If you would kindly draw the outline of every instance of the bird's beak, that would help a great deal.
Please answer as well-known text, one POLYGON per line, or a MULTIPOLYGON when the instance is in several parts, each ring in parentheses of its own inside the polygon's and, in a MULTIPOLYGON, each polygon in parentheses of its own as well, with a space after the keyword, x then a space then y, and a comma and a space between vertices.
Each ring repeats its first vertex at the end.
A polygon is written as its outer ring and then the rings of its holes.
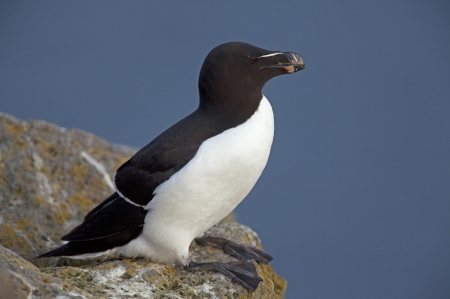
POLYGON ((288 60, 288 62, 286 63, 277 62, 276 64, 263 67, 260 69, 275 68, 281 68, 283 69, 289 74, 299 71, 305 68, 304 60, 303 59, 299 54, 292 52, 282 52, 282 53, 288 60))

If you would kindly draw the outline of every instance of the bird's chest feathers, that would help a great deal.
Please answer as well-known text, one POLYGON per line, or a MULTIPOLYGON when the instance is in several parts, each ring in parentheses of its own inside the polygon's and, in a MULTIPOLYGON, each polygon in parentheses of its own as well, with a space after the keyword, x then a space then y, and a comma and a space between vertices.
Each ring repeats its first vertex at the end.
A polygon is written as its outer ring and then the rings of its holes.
POLYGON ((251 188, 259 177, 267 162, 273 138, 274 126, 272 109, 265 96, 261 101, 257 111, 244 123, 234 128, 229 129, 218 135, 205 141, 201 146, 197 154, 192 161, 192 170, 218 188, 225 188, 230 187, 235 188, 238 193, 241 185, 243 189, 251 188))
POLYGON ((183 198, 183 202, 188 201, 195 201, 198 208, 202 202, 207 206, 215 203, 221 205, 221 201, 235 206, 245 197, 254 185, 261 174, 267 162, 273 138, 274 128, 273 114, 271 106, 267 99, 263 97, 257 111, 247 121, 240 125, 230 129, 203 142, 194 158, 182 169, 154 191, 157 195, 151 203, 160 198, 171 201, 177 198, 183 198))
POLYGON ((230 180, 234 176, 248 175, 255 170, 265 166, 270 150, 273 138, 274 127, 272 110, 267 99, 263 98, 258 109, 251 118, 244 123, 234 128, 228 130, 204 142, 198 151, 199 159, 207 163, 204 164, 209 166, 207 170, 212 174, 216 173, 224 177, 230 176, 230 180))

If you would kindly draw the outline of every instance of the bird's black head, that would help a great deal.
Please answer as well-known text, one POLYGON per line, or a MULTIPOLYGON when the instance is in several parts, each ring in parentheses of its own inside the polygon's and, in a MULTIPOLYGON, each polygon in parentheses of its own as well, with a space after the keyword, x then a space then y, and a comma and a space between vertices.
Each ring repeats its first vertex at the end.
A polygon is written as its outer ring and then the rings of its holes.
POLYGON ((202 66, 199 79, 200 107, 221 109, 221 113, 226 110, 233 110, 246 103, 250 106, 254 100, 253 105, 258 105, 262 96, 261 91, 266 82, 272 78, 280 75, 293 73, 303 69, 305 66, 302 57, 296 53, 265 50, 242 42, 230 42, 218 46, 211 51, 207 56, 202 66))

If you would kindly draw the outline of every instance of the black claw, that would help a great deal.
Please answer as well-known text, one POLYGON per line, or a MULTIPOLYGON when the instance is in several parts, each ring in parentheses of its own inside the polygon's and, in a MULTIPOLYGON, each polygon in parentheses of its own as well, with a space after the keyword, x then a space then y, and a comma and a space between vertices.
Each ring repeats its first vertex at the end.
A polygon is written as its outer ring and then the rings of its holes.
POLYGON ((192 271, 197 271, 202 270, 219 272, 245 288, 252 291, 256 290, 259 284, 263 280, 258 276, 255 265, 249 261, 242 261, 226 263, 216 262, 200 263, 192 262, 186 267, 187 270, 192 271))
POLYGON ((212 246, 217 248, 221 248, 225 252, 241 260, 249 260, 253 259, 260 263, 267 264, 272 260, 274 260, 272 256, 257 248, 240 244, 223 238, 211 237, 205 237, 201 238, 196 238, 197 243, 202 246, 212 246))

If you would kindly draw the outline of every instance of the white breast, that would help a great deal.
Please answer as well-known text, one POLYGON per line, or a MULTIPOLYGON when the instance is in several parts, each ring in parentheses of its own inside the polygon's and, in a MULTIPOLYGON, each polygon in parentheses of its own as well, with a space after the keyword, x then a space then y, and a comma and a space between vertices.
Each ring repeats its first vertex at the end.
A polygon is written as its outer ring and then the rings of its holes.
POLYGON ((155 196, 146 207, 149 211, 145 219, 143 234, 137 239, 127 244, 125 254, 134 251, 160 262, 177 262, 186 263, 188 259, 188 248, 193 239, 201 234, 222 219, 236 207, 251 190, 260 176, 268 160, 274 132, 274 124, 272 108, 267 99, 263 96, 258 109, 251 118, 237 127, 227 130, 222 133, 203 142, 194 158, 167 181, 159 186, 155 191, 155 196), (135 250, 129 247, 136 243, 135 250))

